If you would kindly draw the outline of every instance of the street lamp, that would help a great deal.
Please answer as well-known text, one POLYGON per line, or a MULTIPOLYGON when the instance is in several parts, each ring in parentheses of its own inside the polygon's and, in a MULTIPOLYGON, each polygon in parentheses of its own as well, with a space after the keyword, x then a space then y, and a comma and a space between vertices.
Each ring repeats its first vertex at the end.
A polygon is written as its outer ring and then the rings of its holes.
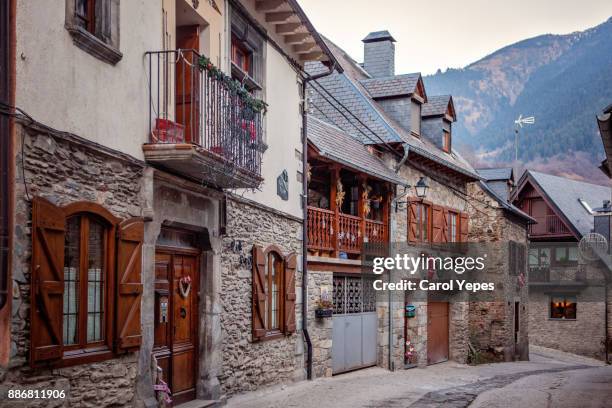
POLYGON ((425 177, 420 177, 420 178, 415 187, 416 194, 420 199, 424 199, 426 195, 427 191, 429 187, 427 184, 425 177))

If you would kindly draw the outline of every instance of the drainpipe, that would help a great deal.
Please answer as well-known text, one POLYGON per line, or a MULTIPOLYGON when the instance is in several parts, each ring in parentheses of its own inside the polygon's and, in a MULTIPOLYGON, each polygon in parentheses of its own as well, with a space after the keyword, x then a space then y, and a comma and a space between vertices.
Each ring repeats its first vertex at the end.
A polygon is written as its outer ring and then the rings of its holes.
POLYGON ((308 146, 307 135, 307 83, 311 81, 331 75, 337 67, 335 62, 329 71, 313 76, 308 75, 303 79, 302 86, 303 103, 302 116, 302 163, 303 161, 302 172, 303 177, 302 184, 303 188, 302 193, 303 224, 302 233, 302 329, 307 348, 307 379, 312 381, 312 342, 309 335, 307 315, 308 309, 307 305, 308 297, 308 283, 307 260, 307 215, 308 217, 307 208, 308 183, 307 170, 307 150, 308 146))

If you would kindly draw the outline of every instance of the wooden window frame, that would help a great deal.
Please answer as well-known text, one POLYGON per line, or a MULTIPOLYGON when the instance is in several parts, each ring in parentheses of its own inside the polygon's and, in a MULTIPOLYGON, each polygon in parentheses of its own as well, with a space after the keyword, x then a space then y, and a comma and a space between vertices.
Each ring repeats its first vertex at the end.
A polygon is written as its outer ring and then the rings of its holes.
MULTIPOLYGON (((578 316, 577 311, 578 300, 576 294, 555 294, 549 296, 549 304, 548 319, 556 321, 576 321, 578 316), (553 309, 553 298, 563 298, 564 303, 568 303, 567 300, 571 299, 575 300, 572 302, 575 306, 575 316, 573 317, 552 317, 553 309)), ((564 316, 565 316, 567 310, 564 310, 564 316)))
POLYGON ((80 15, 77 11, 76 4, 81 0, 75 0, 75 16, 79 21, 85 30, 91 34, 95 36, 96 32, 95 24, 96 24, 95 18, 96 18, 95 12, 96 4, 96 0, 85 0, 87 7, 87 15, 80 15))
MULTIPOLYGON (((556 266, 569 267, 578 266, 578 258, 572 261, 569 257, 569 253, 572 246, 557 246, 552 248, 551 254, 551 258, 550 264, 556 266), (557 255, 558 251, 564 251, 565 255, 567 259, 565 260, 558 260, 557 255)), ((574 247, 577 251, 578 251, 578 247, 574 247)), ((579 256, 577 252, 577 257, 579 256)))
POLYGON ((245 44, 232 35, 231 44, 231 60, 234 65, 244 72, 247 76, 252 76, 251 68, 253 63, 253 51, 248 48, 245 44), (244 64, 240 64, 237 58, 238 54, 241 54, 244 60, 244 64))
POLYGON ((65 216, 66 220, 76 216, 80 217, 79 268, 79 278, 78 327, 77 325, 79 343, 74 345, 63 345, 64 353, 61 366, 74 365, 95 361, 99 361, 113 357, 114 332, 113 332, 115 272, 115 255, 116 251, 115 244, 116 226, 119 220, 103 207, 98 204, 89 202, 77 202, 64 207, 65 216), (103 326, 105 334, 103 340, 87 344, 86 338, 87 332, 87 278, 88 270, 86 266, 87 260, 88 232, 89 220, 93 218, 101 222, 105 228, 104 251, 104 315, 103 326))
POLYGON ((102 361, 115 358, 122 353, 138 349, 141 343, 140 322, 140 306, 142 291, 141 270, 142 245, 144 234, 143 218, 133 218, 122 221, 99 204, 91 202, 76 202, 59 208, 45 199, 37 196, 33 199, 32 244, 32 281, 30 295, 32 306, 30 310, 30 367, 65 367, 102 361), (104 227, 103 246, 104 301, 102 329, 104 333, 103 340, 87 343, 88 255, 89 223, 92 218, 104 227), (64 345, 63 328, 63 308, 65 289, 64 285, 66 222, 73 217, 79 217, 79 286, 75 293, 79 293, 77 327, 78 344, 64 345), (42 272, 54 270, 58 277, 48 282, 42 272), (40 298, 50 299, 52 295, 54 308, 50 309, 40 298), (53 336, 57 341, 48 338, 48 321, 53 327, 53 336), (48 229, 54 232, 52 246, 48 244, 48 229), (132 242, 135 249, 127 253, 126 242, 132 242), (118 260, 131 256, 129 264, 118 260), (129 314, 120 311, 127 306, 131 307, 129 314), (45 264, 50 261, 56 266, 45 264), (50 215, 54 216, 52 226, 50 215), (128 304, 126 298, 132 299, 128 304))
POLYGON ((452 146, 451 141, 451 134, 449 131, 445 130, 443 130, 443 151, 450 154, 452 146))
POLYGON ((461 242, 460 237, 460 214, 453 210, 448 210, 448 231, 447 243, 457 243, 461 242), (455 226, 455 234, 453 237, 453 226, 452 222, 454 218, 455 223, 454 228, 455 226))
POLYGON ((265 331, 266 330, 266 337, 282 335, 284 316, 284 303, 283 301, 285 292, 284 283, 284 258, 281 251, 275 246, 269 246, 265 252, 266 262, 266 271, 265 275, 267 284, 267 295, 266 300, 267 310, 266 308, 267 316, 265 331), (272 283, 276 283, 278 288, 277 311, 276 322, 277 320, 277 327, 271 327, 273 298, 272 287, 272 283), (279 268, 277 271, 276 282, 273 281, 271 263, 273 259, 279 268))

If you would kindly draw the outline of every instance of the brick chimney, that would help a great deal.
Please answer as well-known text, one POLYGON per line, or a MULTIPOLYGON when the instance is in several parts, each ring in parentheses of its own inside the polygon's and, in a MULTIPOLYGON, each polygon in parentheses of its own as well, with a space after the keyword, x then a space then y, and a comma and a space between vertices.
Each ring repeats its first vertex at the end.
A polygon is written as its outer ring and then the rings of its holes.
POLYGON ((395 76, 395 40, 387 30, 370 33, 362 40, 364 44, 364 62, 363 67, 372 77, 377 78, 395 76))

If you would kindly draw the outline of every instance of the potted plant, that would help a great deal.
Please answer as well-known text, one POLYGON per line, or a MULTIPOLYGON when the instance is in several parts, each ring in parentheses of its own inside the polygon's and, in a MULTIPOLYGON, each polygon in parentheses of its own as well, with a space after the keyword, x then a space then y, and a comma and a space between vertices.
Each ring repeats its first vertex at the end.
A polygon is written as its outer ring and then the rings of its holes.
POLYGON ((405 369, 412 368, 417 366, 416 362, 416 353, 415 348, 408 339, 406 342, 405 355, 405 369))
POLYGON ((317 306, 315 310, 315 317, 320 318, 325 318, 332 317, 333 311, 333 305, 331 301, 327 300, 320 300, 317 302, 317 306))

